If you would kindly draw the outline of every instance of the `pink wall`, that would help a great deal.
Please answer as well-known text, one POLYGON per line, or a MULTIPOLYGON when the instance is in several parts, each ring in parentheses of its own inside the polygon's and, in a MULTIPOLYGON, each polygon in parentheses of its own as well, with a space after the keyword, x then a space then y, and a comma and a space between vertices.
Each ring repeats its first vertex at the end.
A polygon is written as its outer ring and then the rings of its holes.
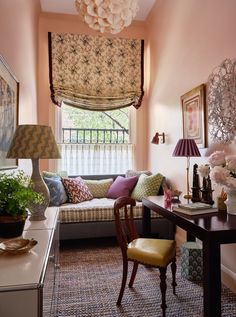
MULTIPOLYGON (((118 35, 124 37, 144 38, 146 58, 145 63, 146 74, 145 87, 145 97, 142 107, 136 113, 137 117, 136 124, 136 144, 138 161, 137 168, 150 168, 153 172, 158 171, 169 177, 174 185, 184 192, 186 188, 185 183, 185 160, 181 158, 173 158, 172 153, 177 140, 182 137, 182 121, 180 99, 181 95, 202 83, 206 83, 208 77, 212 70, 227 57, 235 57, 236 47, 235 34, 236 24, 235 20, 236 4, 235 0, 156 0, 155 6, 148 18, 148 29, 144 23, 136 22, 131 26, 118 35), (167 133, 166 144, 153 145, 149 142, 156 131, 167 133)), ((1 0, 0 5, 0 54, 4 56, 20 83, 19 122, 48 124, 54 126, 55 106, 51 104, 48 77, 48 54, 47 35, 48 31, 96 34, 79 21, 77 16, 45 14, 40 14, 39 0, 1 0), (39 34, 38 32, 38 17, 39 15, 39 34)), ((235 276, 235 268, 236 254, 234 246, 230 245, 222 247, 222 262, 224 266, 224 278, 229 282, 230 278, 235 276)), ((26 169, 32 165, 27 160, 19 164, 26 169)), ((205 157, 191 161, 198 163, 207 162, 205 157)), ((47 164, 43 163, 43 168, 47 168, 47 164)), ((203 156, 206 150, 201 150, 203 156)))
MULTIPOLYGON (((157 0, 155 6, 148 18, 148 30, 150 50, 150 90, 148 108, 148 126, 149 140, 153 136, 155 131, 167 133, 166 144, 156 145, 149 144, 148 159, 151 171, 159 171, 171 179, 172 183, 179 189, 186 193, 186 158, 173 158, 172 153, 178 139, 182 137, 182 120, 180 96, 195 87, 206 82, 212 70, 226 58, 235 58, 236 46, 235 36, 236 24, 235 16, 236 8, 236 0, 209 0, 205 1, 193 0, 157 0)), ((235 253, 235 247, 225 246, 222 250, 222 263, 228 268, 236 272, 235 266, 236 256, 231 256, 235 253)), ((206 163, 207 157, 192 159, 192 163, 206 163)), ((206 150, 201 150, 201 155, 205 155, 206 150)))
MULTIPOLYGON (((45 13, 40 14, 39 27, 39 91, 39 110, 38 115, 39 123, 51 125, 56 132, 56 127, 54 126, 55 118, 55 106, 51 101, 50 96, 48 66, 48 31, 57 32, 99 35, 88 27, 81 21, 77 15, 55 14, 45 13)), ((146 94, 143 103, 140 109, 136 113, 136 138, 137 164, 138 168, 143 169, 147 164, 147 145, 146 141, 147 121, 146 94)), ((125 29, 116 36, 127 38, 137 38, 146 39, 146 24, 142 22, 133 22, 131 26, 125 29)), ((43 162, 42 168, 48 168, 47 162, 43 162)))
MULTIPOLYGON (((37 123, 37 58, 38 36, 38 18, 40 10, 39 0, 2 0, 0 4, 0 54, 3 56, 20 83, 19 110, 19 123, 37 123)), ((25 168, 31 168, 31 164, 29 160, 24 161, 20 159, 20 167, 25 168)))

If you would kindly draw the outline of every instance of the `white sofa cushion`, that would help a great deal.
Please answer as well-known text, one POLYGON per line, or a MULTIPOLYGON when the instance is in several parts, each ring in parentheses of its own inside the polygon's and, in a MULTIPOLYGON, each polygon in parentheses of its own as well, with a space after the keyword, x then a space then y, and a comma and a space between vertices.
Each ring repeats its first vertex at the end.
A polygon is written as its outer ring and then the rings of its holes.
MULTIPOLYGON (((60 222, 63 223, 86 222, 114 221, 114 213, 113 208, 115 199, 103 198, 94 198, 94 199, 76 204, 67 203, 60 206, 60 222)), ((137 203, 133 210, 135 219, 142 219, 142 202, 137 202, 137 203)), ((161 217, 156 213, 152 211, 151 216, 155 218, 161 217)))

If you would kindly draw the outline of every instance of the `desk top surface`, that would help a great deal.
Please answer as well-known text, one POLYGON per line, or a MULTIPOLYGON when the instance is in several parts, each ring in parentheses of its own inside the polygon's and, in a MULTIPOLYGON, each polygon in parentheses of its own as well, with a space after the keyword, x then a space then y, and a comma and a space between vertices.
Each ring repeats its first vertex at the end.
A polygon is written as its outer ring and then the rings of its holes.
POLYGON ((169 209, 164 207, 164 196, 148 196, 143 199, 143 205, 159 213, 159 214, 173 222, 180 227, 192 233, 197 237, 203 240, 208 236, 216 238, 222 243, 236 243, 236 215, 230 215, 225 212, 218 212, 209 213, 198 215, 187 215, 173 210, 173 206, 178 206, 173 204, 169 209))

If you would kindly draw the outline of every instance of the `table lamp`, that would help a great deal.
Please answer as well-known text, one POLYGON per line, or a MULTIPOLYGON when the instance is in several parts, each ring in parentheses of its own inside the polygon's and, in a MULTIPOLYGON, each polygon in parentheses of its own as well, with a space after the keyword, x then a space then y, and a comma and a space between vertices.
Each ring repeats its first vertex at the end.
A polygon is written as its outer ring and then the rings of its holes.
POLYGON ((188 204, 191 197, 190 193, 189 180, 189 173, 190 161, 190 157, 200 157, 201 155, 198 148, 196 143, 194 139, 180 139, 177 143, 173 153, 172 156, 177 157, 186 157, 187 159, 187 169, 186 167, 187 174, 187 194, 183 196, 186 200, 187 198, 188 204))
POLYGON ((42 125, 21 125, 17 126, 14 136, 7 154, 7 158, 11 158, 24 159, 30 158, 32 161, 32 174, 31 178, 33 189, 44 196, 44 202, 41 204, 34 204, 32 207, 33 210, 29 219, 34 221, 35 220, 42 220, 46 219, 44 213, 49 204, 49 190, 42 177, 39 170, 39 159, 57 159, 61 157, 54 136, 50 127, 42 125))

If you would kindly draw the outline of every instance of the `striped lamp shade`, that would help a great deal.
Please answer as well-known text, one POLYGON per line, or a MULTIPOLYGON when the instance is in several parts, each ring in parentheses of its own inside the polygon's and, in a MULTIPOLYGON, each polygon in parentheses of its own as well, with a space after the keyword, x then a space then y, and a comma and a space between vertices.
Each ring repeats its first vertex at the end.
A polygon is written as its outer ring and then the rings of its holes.
POLYGON ((172 155, 172 156, 179 157, 200 157, 201 155, 198 148, 196 143, 194 139, 180 139, 176 145, 176 146, 172 155))
POLYGON ((34 125, 29 124, 25 125, 19 125, 16 129, 14 136, 7 154, 7 158, 20 158, 43 159, 56 159, 61 157, 52 131, 51 127, 42 125, 34 125))

